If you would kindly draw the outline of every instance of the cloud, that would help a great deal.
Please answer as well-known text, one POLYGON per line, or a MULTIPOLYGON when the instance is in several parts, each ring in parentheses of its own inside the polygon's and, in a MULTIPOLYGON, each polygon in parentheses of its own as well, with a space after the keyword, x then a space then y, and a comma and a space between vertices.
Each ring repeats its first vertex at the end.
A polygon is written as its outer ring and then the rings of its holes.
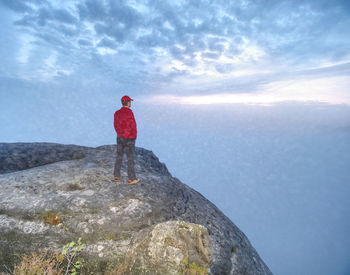
POLYGON ((107 17, 108 15, 106 9, 105 1, 100 1, 88 0, 86 1, 78 4, 77 6, 79 14, 81 20, 88 20, 94 22, 98 20, 104 21, 107 17))
POLYGON ((339 64, 307 70, 263 73, 248 75, 236 78, 229 78, 209 82, 199 81, 195 79, 192 83, 186 83, 185 87, 180 90, 178 82, 170 83, 169 82, 155 90, 155 94, 152 100, 161 104, 175 103, 182 104, 241 103, 270 105, 285 101, 306 102, 310 101, 327 102, 330 104, 345 104, 350 105, 350 98, 348 93, 350 68, 350 63, 339 64))
MULTIPOLYGON (((125 79, 133 79, 134 87, 142 85, 144 90, 151 89, 159 93, 164 89, 173 91, 177 93, 208 94, 212 88, 220 87, 220 92, 245 93, 257 92, 263 83, 267 83, 286 78, 312 74, 311 69, 350 62, 350 29, 345 26, 350 25, 349 4, 343 1, 314 1, 310 0, 286 1, 217 1, 195 0, 180 1, 138 0, 117 2, 112 0, 96 1, 88 0, 61 2, 55 0, 45 1, 24 0, 20 1, 12 1, 0 0, 1 5, 14 13, 13 20, 20 37, 27 35, 33 38, 27 48, 18 50, 22 55, 18 62, 40 51, 47 51, 47 56, 53 52, 57 52, 57 64, 62 70, 72 71, 79 70, 79 74, 70 73, 70 77, 78 77, 83 69, 92 72, 95 76, 102 73, 112 84, 117 80, 126 84, 125 79)), ((334 69, 322 70, 324 76, 348 73, 347 69, 334 69)), ((42 66, 28 63, 27 67, 21 66, 21 76, 42 66)))
POLYGON ((334 77, 318 79, 279 81, 272 82, 262 86, 258 93, 217 93, 202 95, 178 96, 177 95, 165 94, 144 98, 140 98, 141 101, 150 102, 161 104, 191 104, 195 105, 210 104, 223 104, 238 103, 251 105, 268 106, 272 106, 277 103, 286 102, 302 102, 300 103, 315 102, 333 104, 343 104, 350 106, 350 96, 344 97, 344 92, 346 92, 350 84, 350 81, 348 77, 334 77))
MULTIPOLYGON (((114 50, 126 44, 154 55, 154 49, 161 48, 169 55, 179 60, 195 59, 198 52, 207 59, 214 59, 222 55, 230 59, 240 54, 249 41, 262 49, 266 54, 283 58, 285 62, 292 64, 306 58, 310 59, 322 54, 333 46, 332 40, 324 40, 331 33, 337 33, 342 28, 338 22, 350 21, 346 18, 347 12, 342 10, 343 3, 338 1, 334 5, 324 4, 328 10, 313 1, 281 2, 269 1, 263 4, 255 1, 228 2, 184 1, 177 3, 171 3, 164 1, 132 1, 126 2, 81 0, 69 10, 42 3, 29 15, 27 12, 30 8, 26 2, 15 5, 10 1, 3 1, 5 5, 24 14, 23 18, 17 21, 17 24, 53 28, 63 34, 77 35, 77 42, 84 31, 84 22, 91 25, 94 33, 88 38, 93 41, 107 38, 115 42, 114 50), (78 32, 63 28, 59 28, 54 24, 65 24, 77 26, 78 32), (329 31, 324 33, 325 25, 329 31), (331 18, 332 26, 327 23, 331 18), (46 26, 51 22, 52 26, 46 26)), ((341 48, 333 50, 332 55, 327 57, 336 60, 349 56, 350 49, 346 47, 347 39, 340 39, 341 48)), ((256 61, 256 56, 252 56, 251 60, 245 60, 245 62, 256 61)), ((218 62, 218 68, 228 67, 218 62)), ((219 72, 226 73, 227 70, 219 69, 219 72)))
POLYGON ((79 45, 84 46, 92 46, 92 45, 91 41, 84 39, 79 39, 78 41, 79 45))
POLYGON ((20 0, 16 1, 10 0, 0 0, 0 5, 2 5, 8 8, 9 8, 14 11, 19 12, 31 12, 32 10, 32 9, 28 3, 31 1, 26 1, 20 0))
POLYGON ((118 48, 117 47, 117 45, 115 41, 109 38, 105 37, 99 41, 97 45, 99 46, 97 47, 106 47, 112 49, 118 48))
POLYGON ((68 24, 74 24, 78 21, 77 20, 69 11, 62 9, 56 9, 52 11, 52 18, 60 22, 62 22, 68 24))

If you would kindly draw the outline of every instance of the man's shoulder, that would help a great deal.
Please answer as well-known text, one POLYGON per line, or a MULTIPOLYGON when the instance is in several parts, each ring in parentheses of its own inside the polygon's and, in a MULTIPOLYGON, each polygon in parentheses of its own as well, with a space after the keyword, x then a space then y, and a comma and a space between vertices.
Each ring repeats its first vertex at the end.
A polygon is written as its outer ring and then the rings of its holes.
POLYGON ((115 111, 115 115, 121 114, 124 113, 124 114, 129 113, 133 113, 131 109, 129 108, 125 108, 124 107, 120 108, 120 109, 115 111))
POLYGON ((120 111, 122 112, 129 113, 133 113, 131 109, 126 107, 125 108, 121 108, 120 111))

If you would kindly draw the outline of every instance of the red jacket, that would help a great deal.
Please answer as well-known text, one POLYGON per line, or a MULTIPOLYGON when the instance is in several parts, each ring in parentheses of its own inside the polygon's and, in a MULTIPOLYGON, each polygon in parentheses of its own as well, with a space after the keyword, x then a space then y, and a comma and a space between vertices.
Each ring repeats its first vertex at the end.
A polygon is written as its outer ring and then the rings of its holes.
POLYGON ((128 139, 135 139, 136 141, 137 133, 137 128, 135 119, 132 111, 130 108, 123 106, 122 108, 115 112, 114 117, 114 127, 118 136, 128 139))

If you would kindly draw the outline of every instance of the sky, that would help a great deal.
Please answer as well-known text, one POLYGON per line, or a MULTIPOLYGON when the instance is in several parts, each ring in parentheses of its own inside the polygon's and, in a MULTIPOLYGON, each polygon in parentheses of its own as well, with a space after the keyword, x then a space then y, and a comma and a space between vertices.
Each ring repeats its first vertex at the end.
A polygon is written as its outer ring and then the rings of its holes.
POLYGON ((0 0, 1 24, 1 44, 0 48, 2 64, 0 71, 1 82, 4 88, 19 89, 26 84, 37 90, 55 86, 63 93, 71 93, 72 86, 83 97, 86 90, 95 91, 130 94, 145 102, 192 104, 225 103, 229 102, 268 105, 283 101, 314 101, 335 104, 350 104, 350 98, 348 93, 350 64, 350 1, 269 1, 107 1, 89 1, 0 0))
POLYGON ((0 0, 0 142, 52 142, 93 146, 116 143, 116 135, 113 125, 113 113, 121 107, 120 100, 124 94, 134 99, 131 106, 136 118, 138 130, 136 145, 152 151, 166 164, 171 174, 201 193, 216 205, 243 231, 274 274, 337 275, 350 274, 349 258, 350 206, 347 195, 350 191, 350 65, 350 1, 333 0, 296 1, 223 1, 161 1, 157 0, 143 1, 83 0, 79 1, 29 0, 0 0))

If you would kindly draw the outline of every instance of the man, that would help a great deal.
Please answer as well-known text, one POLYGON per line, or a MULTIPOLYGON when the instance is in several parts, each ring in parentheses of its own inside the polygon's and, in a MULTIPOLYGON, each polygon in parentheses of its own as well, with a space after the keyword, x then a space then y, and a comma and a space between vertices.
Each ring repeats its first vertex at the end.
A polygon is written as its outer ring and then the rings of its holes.
POLYGON ((135 119, 132 111, 130 108, 132 99, 126 95, 121 98, 122 108, 115 112, 114 117, 114 125, 117 135, 117 153, 114 170, 114 182, 116 183, 120 181, 121 172, 120 172, 124 151, 125 149, 128 160, 128 184, 137 184, 140 180, 136 178, 134 168, 134 159, 135 143, 137 135, 137 128, 135 119))

